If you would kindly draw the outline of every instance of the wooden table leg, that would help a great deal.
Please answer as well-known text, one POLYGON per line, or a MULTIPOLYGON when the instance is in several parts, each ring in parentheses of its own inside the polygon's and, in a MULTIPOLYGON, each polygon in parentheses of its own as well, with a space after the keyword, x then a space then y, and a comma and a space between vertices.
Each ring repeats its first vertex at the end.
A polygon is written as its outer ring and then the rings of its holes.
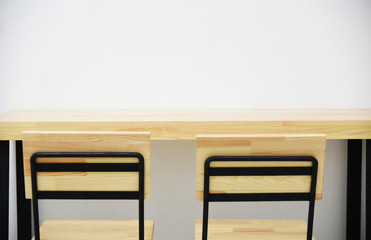
POLYGON ((346 240, 360 240, 361 228, 361 187, 362 159, 362 140, 348 140, 348 148, 347 181, 347 199, 346 234, 346 240))
POLYGON ((9 235, 8 237, 9 231, 9 141, 0 141, 0 204, 0 239, 4 239, 5 240, 9 239, 9 235))
POLYGON ((17 181, 17 216, 18 240, 27 240, 31 239, 31 200, 25 198, 24 170, 23 165, 23 154, 22 141, 16 141, 16 163, 17 171, 16 169, 17 181))

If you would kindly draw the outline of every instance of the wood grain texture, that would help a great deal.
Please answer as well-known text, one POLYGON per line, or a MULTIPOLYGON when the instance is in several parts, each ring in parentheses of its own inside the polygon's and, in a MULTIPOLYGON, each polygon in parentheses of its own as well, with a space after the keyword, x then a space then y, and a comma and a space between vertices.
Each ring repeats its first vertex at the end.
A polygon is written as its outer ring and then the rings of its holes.
MULTIPOLYGON (((40 232, 41 240, 63 240, 67 239, 72 240, 139 240, 138 227, 138 220, 47 220, 40 226, 40 232)), ((151 240, 153 236, 154 222, 153 220, 145 220, 145 240, 151 240)))
MULTIPOLYGON (((307 225, 305 220, 209 220, 208 236, 208 240, 247 240, 245 239, 254 240, 306 240, 307 225)), ((195 226, 195 240, 202 240, 202 221, 197 219, 195 226)), ((312 239, 315 240, 314 236, 312 239)))
MULTIPOLYGON (((23 132, 24 169, 25 177, 26 198, 32 198, 30 163, 30 156, 36 152, 138 152, 142 154, 145 160, 145 198, 150 198, 150 134, 145 132, 82 132, 44 131, 32 132, 23 132)), ((128 191, 138 191, 138 172, 59 172, 55 173, 46 172, 38 173, 38 190, 61 190, 110 191, 117 191, 121 190, 128 191)), ((127 159, 123 158, 117 159, 97 158, 61 159, 52 158, 46 159, 39 159, 38 162, 80 162, 84 163, 103 162, 138 162, 138 159, 127 159)))
POLYGON ((250 134, 269 133, 284 134, 288 133, 305 134, 321 133, 326 135, 327 139, 371 139, 371 109, 325 109, 323 110, 25 110, 13 111, 0 115, 0 140, 22 140, 22 132, 26 130, 38 131, 42 130, 67 131, 122 131, 151 132, 151 138, 155 140, 195 140, 197 134, 250 134))
MULTIPOLYGON (((314 156, 318 161, 318 173, 317 182, 316 199, 322 199, 326 140, 325 135, 310 135, 284 134, 286 135, 268 134, 253 135, 245 134, 217 134, 213 135, 198 135, 197 140, 196 171, 196 179, 197 201, 203 201, 203 195, 204 161, 211 156, 314 156)), ((310 176, 214 176, 210 178, 210 193, 259 193, 292 192, 309 192, 310 188, 310 176)), ((264 162, 220 162, 218 163, 212 163, 211 167, 227 167, 250 166, 261 167, 274 166, 310 166, 312 163, 304 162, 286 162, 282 163, 264 162)))

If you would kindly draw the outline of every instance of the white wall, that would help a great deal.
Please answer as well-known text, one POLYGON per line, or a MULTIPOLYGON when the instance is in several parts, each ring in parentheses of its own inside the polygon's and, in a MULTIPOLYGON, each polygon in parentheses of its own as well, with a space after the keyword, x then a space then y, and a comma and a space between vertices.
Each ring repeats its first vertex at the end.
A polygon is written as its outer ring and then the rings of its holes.
MULTIPOLYGON (((367 0, 304 0, 254 1, 188 1, 156 0, 121 1, 76 0, 70 1, 34 0, 0 0, 0 113, 13 109, 84 109, 173 108, 371 108, 371 2, 367 0)), ((153 199, 147 202, 147 216, 156 219, 156 239, 192 239, 194 218, 201 216, 200 204, 193 200, 194 190, 192 173, 194 166, 194 142, 155 142, 153 146, 153 199), (172 174, 182 176, 178 182, 182 187, 172 186, 170 193, 161 187, 172 174), (166 196, 182 200, 177 203, 161 202, 166 196), (188 222, 184 225, 172 225, 179 221, 188 222)), ((344 231, 345 177, 345 160, 344 155, 345 141, 329 141, 325 180, 328 187, 324 200, 318 203, 315 231, 317 239, 344 239, 344 231)), ((50 215, 49 207, 55 203, 46 202, 40 211, 50 215)), ((84 203, 87 213, 97 203, 84 203)), ((64 213, 68 205, 63 204, 61 208, 64 213)), ((109 205, 109 213, 115 212, 109 205)), ((80 211, 75 217, 83 217, 80 211)))

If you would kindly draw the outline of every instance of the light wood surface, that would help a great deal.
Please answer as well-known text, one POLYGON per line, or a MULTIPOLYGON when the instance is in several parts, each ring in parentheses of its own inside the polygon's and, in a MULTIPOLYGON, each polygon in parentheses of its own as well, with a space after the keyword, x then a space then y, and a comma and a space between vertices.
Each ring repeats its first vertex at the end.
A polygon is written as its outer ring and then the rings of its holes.
POLYGON ((12 111, 0 115, 0 140, 22 140, 22 132, 26 130, 89 131, 126 131, 151 132, 151 138, 155 140, 195 140, 197 134, 227 134, 231 133, 240 134, 273 133, 279 134, 292 133, 319 133, 326 134, 327 139, 371 139, 371 109, 326 109, 322 110, 24 110, 12 111))
MULTIPOLYGON (((326 140, 325 135, 315 134, 300 135, 294 134, 287 134, 283 135, 271 134, 252 135, 246 134, 232 134, 228 135, 222 134, 216 135, 198 135, 197 140, 196 171, 196 180, 197 200, 202 201, 203 195, 204 161, 211 156, 314 156, 318 161, 318 171, 316 195, 316 199, 322 199, 326 140)), ((310 192, 310 176, 212 176, 210 179, 210 193, 264 193, 287 192, 310 192)), ((311 163, 305 162, 287 162, 283 163, 263 162, 221 162, 217 163, 212 163, 211 167, 264 166, 311 166, 311 163)))
MULTIPOLYGON (((40 228, 40 232, 41 240, 64 240, 68 239, 71 240, 139 240, 138 220, 46 220, 40 228)), ((145 240, 151 240, 153 236, 154 222, 153 220, 145 220, 145 240)))
MULTIPOLYGON (((30 158, 33 153, 38 152, 138 152, 142 154, 145 160, 145 198, 150 198, 150 134, 145 132, 75 132, 41 131, 37 132, 33 131, 25 132, 23 134, 24 168, 25 178, 26 198, 32 198, 30 163, 30 158)), ((138 191, 138 172, 60 172, 54 173, 46 172, 42 172, 38 174, 38 189, 46 191, 58 190, 63 191, 69 190, 102 191, 138 191)), ((71 159, 53 158, 48 159, 44 158, 37 161, 40 162, 85 162, 89 163, 96 162, 139 162, 136 159, 119 158, 121 159, 87 158, 71 159)))
MULTIPOLYGON (((208 240, 247 240, 245 239, 254 240, 306 240, 307 226, 305 220, 209 220, 208 236, 208 240)), ((195 226, 195 240, 202 240, 202 221, 197 219, 195 226)))

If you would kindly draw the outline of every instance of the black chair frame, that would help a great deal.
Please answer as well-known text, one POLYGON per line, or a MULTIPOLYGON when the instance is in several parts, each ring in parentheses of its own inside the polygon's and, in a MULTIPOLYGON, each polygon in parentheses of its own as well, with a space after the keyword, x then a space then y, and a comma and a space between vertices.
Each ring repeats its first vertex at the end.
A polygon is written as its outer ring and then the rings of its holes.
POLYGON ((33 213, 35 240, 40 240, 38 199, 114 199, 139 200, 139 240, 144 240, 144 158, 140 153, 134 152, 37 152, 32 155, 30 160, 31 164, 31 171, 32 191, 33 199, 32 203, 33 207, 33 213), (37 183, 37 172, 139 172, 139 185, 138 191, 39 191, 37 183), (99 158, 138 158, 138 163, 37 163, 37 158, 84 158, 82 157, 99 158))
POLYGON ((212 156, 207 158, 204 164, 204 197, 203 212, 202 235, 202 240, 207 240, 208 232, 208 224, 209 202, 226 202, 249 201, 309 201, 308 221, 307 230, 307 240, 312 240, 313 228, 314 210, 316 190, 318 163, 316 158, 309 156, 212 156), (210 193, 209 189, 210 185, 210 176, 293 176, 296 175, 306 175, 311 176, 310 193, 210 193), (288 162, 311 162, 312 166, 306 167, 302 166, 290 167, 211 167, 211 162, 232 162, 288 162))

